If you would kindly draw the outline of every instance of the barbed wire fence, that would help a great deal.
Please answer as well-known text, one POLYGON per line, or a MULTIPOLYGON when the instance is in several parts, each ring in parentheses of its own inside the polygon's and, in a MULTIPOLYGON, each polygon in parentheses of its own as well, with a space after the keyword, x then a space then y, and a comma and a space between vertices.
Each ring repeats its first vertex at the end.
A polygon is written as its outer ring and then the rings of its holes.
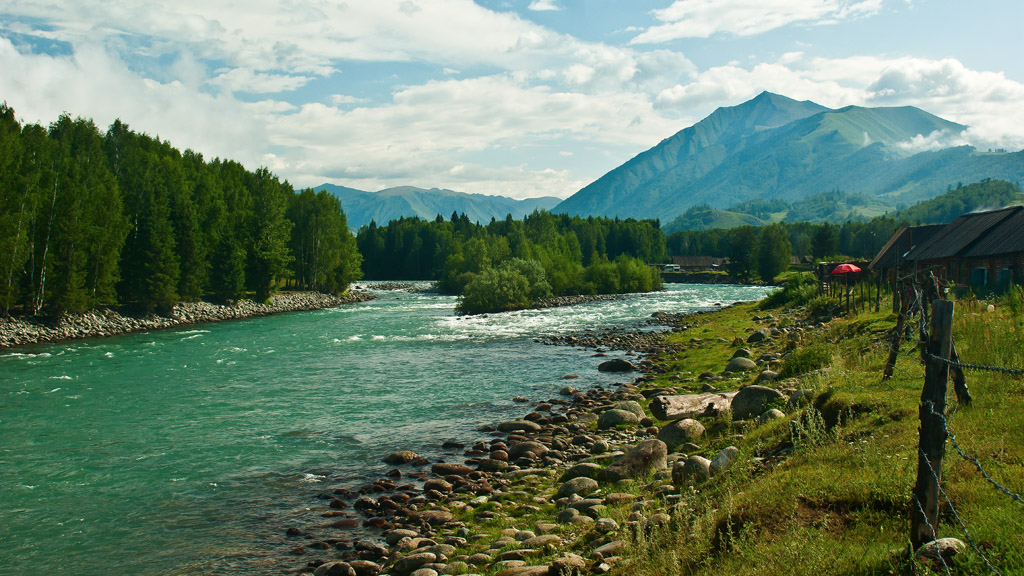
MULTIPOLYGON (((916 352, 925 366, 925 380, 919 411, 921 422, 918 456, 918 474, 913 493, 915 507, 912 511, 911 542, 915 551, 927 544, 938 540, 940 498, 973 552, 978 555, 992 574, 1003 576, 978 544, 960 513, 942 485, 942 463, 947 442, 958 456, 973 466, 989 485, 1016 505, 1024 506, 1024 498, 997 480, 976 456, 972 456, 958 441, 956 435, 950 428, 954 417, 961 406, 970 407, 972 402, 964 371, 994 373, 1016 377, 1024 376, 1024 369, 965 362, 959 358, 952 335, 953 303, 942 299, 935 276, 929 276, 925 285, 918 283, 915 278, 904 278, 897 297, 901 299, 897 324, 891 333, 890 354, 884 372, 884 379, 891 377, 899 358, 916 352), (950 410, 945 407, 950 375, 952 377, 957 400, 950 410), (904 342, 913 343, 906 355, 900 352, 904 342)), ((939 549, 938 558, 944 573, 952 574, 948 559, 939 549)))

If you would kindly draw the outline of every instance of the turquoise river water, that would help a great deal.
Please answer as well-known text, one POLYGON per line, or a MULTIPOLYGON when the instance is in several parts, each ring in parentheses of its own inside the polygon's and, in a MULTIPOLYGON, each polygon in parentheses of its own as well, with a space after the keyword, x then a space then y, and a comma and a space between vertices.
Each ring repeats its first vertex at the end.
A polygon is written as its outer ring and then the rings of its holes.
POLYGON ((467 318, 454 316, 455 298, 425 292, 379 291, 377 300, 338 308, 0 352, 0 573, 7 575, 49 574, 106 575, 279 573, 302 566, 298 558, 289 563, 283 527, 303 521, 313 497, 322 487, 358 483, 388 470, 379 458, 398 449, 437 454, 443 441, 480 438, 478 427, 525 413, 511 398, 522 395, 537 401, 555 396, 567 373, 581 376, 571 383, 580 389, 614 383, 614 377, 598 373, 592 351, 539 344, 536 337, 632 324, 656 311, 679 312, 763 297, 765 290, 758 287, 670 285, 663 292, 577 306, 467 318))

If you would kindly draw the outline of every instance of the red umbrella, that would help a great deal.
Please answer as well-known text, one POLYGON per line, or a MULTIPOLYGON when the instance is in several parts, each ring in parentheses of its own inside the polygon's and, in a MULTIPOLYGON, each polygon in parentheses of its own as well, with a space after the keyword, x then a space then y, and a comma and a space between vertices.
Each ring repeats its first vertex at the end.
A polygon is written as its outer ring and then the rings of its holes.
POLYGON ((832 270, 832 274, 843 274, 847 273, 860 272, 862 269, 855 265, 847 263, 839 265, 832 270))

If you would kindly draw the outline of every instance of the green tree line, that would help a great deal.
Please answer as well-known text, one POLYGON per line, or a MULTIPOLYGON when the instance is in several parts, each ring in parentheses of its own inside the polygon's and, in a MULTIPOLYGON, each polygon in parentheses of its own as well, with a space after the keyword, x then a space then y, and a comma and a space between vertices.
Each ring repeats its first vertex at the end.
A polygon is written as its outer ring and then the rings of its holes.
POLYGON ((760 227, 742 226, 726 229, 692 230, 675 232, 665 240, 669 255, 707 255, 730 259, 730 272, 741 281, 748 281, 756 275, 769 283, 788 266, 792 256, 810 257, 816 260, 833 259, 872 259, 899 227, 909 225, 948 223, 962 214, 978 209, 997 208, 1022 201, 1019 185, 1000 180, 986 179, 966 186, 960 184, 941 195, 908 208, 868 220, 846 222, 841 224, 797 222, 783 222, 760 227))
POLYGON ((296 288, 338 292, 360 276, 360 258, 337 197, 306 190, 298 193, 263 167, 251 173, 235 161, 216 159, 209 161, 189 149, 182 153, 166 142, 134 131, 118 120, 103 134, 92 121, 63 115, 48 127, 32 124, 21 125, 10 107, 0 104, 0 309, 5 315, 16 309, 28 314, 58 315, 108 305, 131 305, 145 311, 167 311, 178 302, 207 298, 228 302, 251 294, 261 301, 286 283, 296 288))
POLYGON ((459 310, 463 312, 483 312, 526 308, 542 298, 561 295, 600 294, 649 291, 660 287, 660 275, 646 263, 661 262, 665 257, 664 237, 655 221, 646 221, 572 217, 536 211, 519 221, 510 217, 484 225, 473 223, 464 215, 454 214, 446 221, 440 214, 433 222, 412 218, 393 220, 383 227, 373 222, 359 230, 357 242, 364 259, 364 273, 368 279, 413 279, 436 280, 443 291, 461 295, 459 310))

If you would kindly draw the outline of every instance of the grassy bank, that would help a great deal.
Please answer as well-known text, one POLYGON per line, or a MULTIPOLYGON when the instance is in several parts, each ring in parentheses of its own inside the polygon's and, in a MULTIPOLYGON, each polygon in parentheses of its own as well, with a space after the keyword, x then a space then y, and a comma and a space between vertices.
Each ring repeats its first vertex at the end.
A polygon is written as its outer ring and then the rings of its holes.
MULTIPOLYGON (((534 423, 467 450, 465 477, 444 476, 453 484, 445 493, 407 488, 402 498, 411 509, 378 518, 392 547, 378 556, 350 552, 339 559, 371 556, 373 570, 405 576, 418 566, 437 574, 487 574, 526 576, 604 573, 643 576, 765 574, 945 574, 948 569, 916 558, 910 547, 910 521, 917 468, 918 410, 925 371, 913 346, 905 342, 893 378, 882 381, 894 319, 884 299, 880 311, 838 317, 839 304, 797 287, 777 297, 702 314, 661 318, 675 325, 666 342, 649 347, 642 377, 609 390, 563 391, 565 399, 540 401, 524 419, 534 423), (703 427, 690 443, 672 447, 642 472, 616 480, 606 475, 627 453, 663 438, 670 423, 651 417, 650 400, 660 395, 735 391, 753 383, 765 367, 779 376, 761 384, 779 390, 776 418, 735 421, 730 410, 698 419, 703 427), (739 451, 735 462, 704 480, 690 481, 680 468, 696 455, 712 460, 729 446, 739 451), (746 373, 724 371, 738 349, 747 348, 756 365, 746 373), (602 426, 605 415, 632 408, 644 414, 630 423, 602 426), (577 495, 566 491, 567 479, 583 476, 598 479, 577 495), (765 340, 747 343, 759 331, 765 340)), ((937 536, 968 541, 967 549, 950 561, 949 574, 1024 574, 1024 503, 998 490, 948 443, 942 473, 943 499, 937 536)), ((1024 379, 994 372, 967 372, 975 405, 955 409, 949 427, 967 456, 976 457, 986 473, 1016 495, 1024 491, 1024 379)), ((964 362, 1024 368, 1024 298, 1019 297, 996 302, 958 301, 953 335, 964 362)), ((325 563, 316 573, 330 573, 325 563)))
MULTIPOLYGON (((913 559, 909 549, 909 520, 913 504, 911 493, 917 473, 918 409, 924 371, 916 353, 905 343, 893 379, 881 380, 888 350, 887 332, 896 322, 884 302, 881 313, 865 313, 790 332, 763 345, 763 349, 787 354, 781 372, 794 376, 777 384, 805 391, 806 405, 788 409, 786 418, 708 438, 701 452, 709 456, 729 444, 738 446, 747 463, 703 484, 684 489, 670 527, 637 536, 621 572, 642 575, 711 574, 899 574, 945 572, 943 566, 926 566, 913 559)), ((955 574, 988 574, 991 566, 1004 574, 1024 573, 1024 504, 997 490, 948 443, 941 483, 953 506, 942 503, 938 536, 969 540, 962 525, 984 557, 969 547, 949 568, 955 574)), ((1024 384, 1019 376, 974 371, 966 373, 975 406, 959 407, 948 426, 966 455, 975 457, 992 477, 1018 495, 1024 488, 1024 384)), ((718 370, 734 351, 732 340, 749 332, 750 318, 769 313, 776 328, 794 327, 807 318, 808 308, 787 309, 785 305, 764 312, 748 304, 698 319, 699 325, 673 338, 686 342, 699 337, 701 344, 677 355, 661 358, 669 373, 651 383, 656 386, 673 385, 676 371, 718 370)), ((968 299, 957 304, 953 337, 965 362, 1024 368, 1024 315, 1012 299, 990 311, 986 303, 968 299)), ((696 382, 679 385, 680 390, 700 390, 696 382)))

